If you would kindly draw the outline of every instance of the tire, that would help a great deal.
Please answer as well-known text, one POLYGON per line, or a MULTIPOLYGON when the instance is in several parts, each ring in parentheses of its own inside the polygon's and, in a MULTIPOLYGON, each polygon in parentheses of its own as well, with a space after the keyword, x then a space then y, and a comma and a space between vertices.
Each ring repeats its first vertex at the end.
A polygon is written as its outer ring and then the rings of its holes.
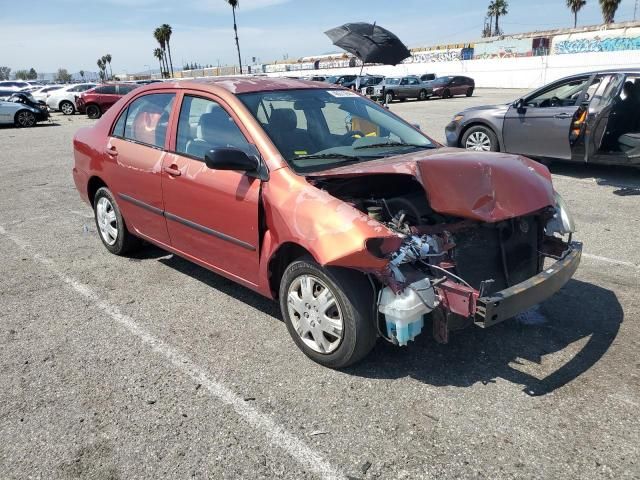
POLYGON ((483 151, 490 151, 495 152, 500 151, 499 144, 497 137, 493 130, 487 126, 478 125, 470 128, 465 132, 461 140, 461 147, 468 150, 483 151))
POLYGON ((131 252, 140 246, 141 241, 130 233, 127 228, 116 201, 109 189, 105 187, 98 189, 94 197, 94 217, 99 236, 102 242, 109 252, 121 256, 131 252))
POLYGON ((407 98, 405 97, 403 97, 399 99, 401 103, 402 102, 406 102, 407 98))
POLYGON ((422 90, 419 92, 418 99, 420 101, 424 101, 428 99, 428 95, 426 90, 422 90))
POLYGON ((75 112, 75 107, 72 102, 68 101, 69 100, 65 100, 61 102, 60 101, 59 107, 60 111, 65 115, 73 115, 75 112))
POLYGON ((30 128, 35 126, 37 122, 36 117, 34 113, 28 110, 20 110, 15 114, 14 119, 14 125, 19 128, 30 128))
POLYGON ((86 107, 86 111, 88 118, 95 119, 101 118, 102 112, 99 106, 95 104, 91 104, 86 107))
POLYGON ((306 356, 324 366, 335 369, 343 368, 362 360, 373 348, 377 339, 377 333, 373 315, 373 292, 370 284, 364 274, 343 268, 323 268, 309 257, 304 257, 288 265, 282 277, 280 287, 280 307, 288 330, 293 340, 306 356), (326 289, 330 294, 327 302, 322 303, 323 293, 326 289), (334 320, 327 323, 327 316, 334 320), (318 338, 317 342, 314 336, 314 329, 318 338), (305 296, 305 290, 311 294, 305 296))
POLYGON ((395 98, 393 92, 387 92, 385 95, 385 103, 388 104, 392 102, 393 102, 394 98, 395 98))
POLYGON ((448 89, 443 92, 442 97, 443 99, 447 99, 452 97, 450 90, 449 91, 448 89))
POLYGON ((472 88, 468 88, 466 92, 466 96, 468 97, 472 97, 473 93, 474 93, 474 89, 472 88))

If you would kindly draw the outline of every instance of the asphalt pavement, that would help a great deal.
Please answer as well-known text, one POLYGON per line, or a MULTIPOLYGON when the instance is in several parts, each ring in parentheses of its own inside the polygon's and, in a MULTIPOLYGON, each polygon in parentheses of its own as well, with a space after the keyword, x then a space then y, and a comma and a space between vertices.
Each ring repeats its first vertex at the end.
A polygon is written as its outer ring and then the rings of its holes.
MULTIPOLYGON (((332 371, 309 361, 294 345, 281 321, 277 305, 238 285, 152 246, 129 258, 114 257, 101 245, 89 207, 80 200, 72 181, 72 136, 79 127, 93 124, 87 117, 54 115, 54 123, 30 129, 0 128, 0 479, 95 479, 182 478, 258 479, 357 478, 361 479, 554 478, 640 478, 640 294, 640 215, 640 170, 560 164, 551 165, 556 189, 563 195, 579 226, 575 239, 584 242, 585 257, 575 277, 560 293, 526 314, 486 330, 474 328, 452 334, 449 345, 438 345, 425 333, 404 349, 380 342, 365 362, 343 371, 332 371)), ((392 104, 391 108, 441 142, 445 123, 467 106, 510 101, 522 92, 479 89, 474 97, 392 104)))

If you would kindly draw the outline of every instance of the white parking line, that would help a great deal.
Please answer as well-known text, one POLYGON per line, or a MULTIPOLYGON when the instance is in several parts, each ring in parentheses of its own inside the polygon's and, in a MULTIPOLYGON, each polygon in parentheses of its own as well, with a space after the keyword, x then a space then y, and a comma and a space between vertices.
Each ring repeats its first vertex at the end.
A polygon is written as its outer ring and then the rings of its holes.
POLYGON ((623 266, 632 268, 640 270, 640 265, 625 261, 618 260, 596 255, 585 253, 581 254, 585 258, 594 260, 615 265, 623 266))
POLYGON ((277 424, 274 420, 246 402, 222 384, 209 377, 205 370, 192 362, 178 350, 154 336, 128 316, 121 313, 117 307, 105 301, 89 286, 67 275, 57 267, 53 261, 33 251, 30 245, 7 231, 0 224, 0 235, 4 236, 30 255, 32 259, 40 263, 76 292, 84 297, 157 353, 165 357, 174 367, 190 377, 194 381, 206 388, 210 395, 230 407, 251 426, 262 431, 270 439, 270 443, 281 448, 303 467, 326 479, 346 479, 345 475, 302 441, 277 424))

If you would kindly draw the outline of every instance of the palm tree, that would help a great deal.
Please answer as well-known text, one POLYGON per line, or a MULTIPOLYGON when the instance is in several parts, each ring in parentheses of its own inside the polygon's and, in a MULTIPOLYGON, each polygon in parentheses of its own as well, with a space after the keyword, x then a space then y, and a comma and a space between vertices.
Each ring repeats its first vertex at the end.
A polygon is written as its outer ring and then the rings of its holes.
POLYGON ((172 78, 174 76, 174 72, 172 62, 170 44, 170 40, 172 33, 172 27, 168 24, 163 24, 160 28, 163 32, 164 38, 166 43, 169 60, 171 75, 172 78))
POLYGON ((577 26, 577 22, 578 12, 587 4, 586 0, 566 0, 567 7, 570 9, 574 16, 574 28, 578 27, 577 26))
POLYGON ((166 54, 166 43, 165 34, 163 30, 159 27, 154 30, 154 37, 158 42, 160 46, 162 53, 163 68, 161 69, 163 78, 167 78, 165 77, 168 76, 168 64, 166 54))
POLYGON ((107 54, 104 56, 104 60, 105 58, 107 64, 109 65, 110 76, 113 80, 113 72, 111 66, 111 62, 112 58, 111 54, 107 54))
POLYGON ((160 67, 161 76, 164 77, 163 66, 162 59, 163 61, 163 52, 161 48, 155 48, 153 53, 154 57, 158 59, 160 67))
POLYGON ((493 0, 489 6, 488 15, 495 17, 495 28, 493 34, 498 35, 501 33, 499 27, 499 17, 508 14, 508 2, 505 0, 493 0))
POLYGON ((99 76, 101 81, 104 82, 105 78, 105 64, 103 59, 101 58, 97 60, 97 65, 99 68, 99 76))
POLYGON ((85 74, 84 70, 80 70, 79 73, 80 77, 81 76, 82 80, 83 82, 85 78, 85 74))
POLYGON ((238 55, 240 73, 242 74, 242 65, 240 49, 238 35, 235 10, 239 7, 239 0, 224 0, 232 7, 235 38, 238 55))
POLYGON ((615 14, 622 0, 599 0, 602 12, 604 23, 607 24, 613 23, 614 21, 615 14))

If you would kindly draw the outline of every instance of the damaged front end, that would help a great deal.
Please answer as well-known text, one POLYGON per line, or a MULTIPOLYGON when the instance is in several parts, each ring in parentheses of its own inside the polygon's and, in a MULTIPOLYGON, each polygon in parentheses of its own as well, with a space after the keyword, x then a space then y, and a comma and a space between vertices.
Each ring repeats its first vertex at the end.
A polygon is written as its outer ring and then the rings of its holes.
POLYGON ((317 187, 346 202, 394 232, 401 239, 400 246, 386 238, 371 238, 366 243, 366 248, 374 257, 387 260, 386 267, 371 273, 378 291, 379 334, 396 345, 405 345, 421 333, 427 316, 431 318, 434 338, 439 342, 447 343, 449 332, 475 324, 482 327, 492 326, 532 307, 555 293, 574 275, 580 261, 581 245, 570 240, 575 227, 561 199, 556 193, 554 205, 548 205, 531 212, 507 218, 478 219, 441 213, 433 210, 421 181, 410 175, 374 175, 319 179, 314 182, 317 187), (555 263, 545 266, 552 259, 555 263))

